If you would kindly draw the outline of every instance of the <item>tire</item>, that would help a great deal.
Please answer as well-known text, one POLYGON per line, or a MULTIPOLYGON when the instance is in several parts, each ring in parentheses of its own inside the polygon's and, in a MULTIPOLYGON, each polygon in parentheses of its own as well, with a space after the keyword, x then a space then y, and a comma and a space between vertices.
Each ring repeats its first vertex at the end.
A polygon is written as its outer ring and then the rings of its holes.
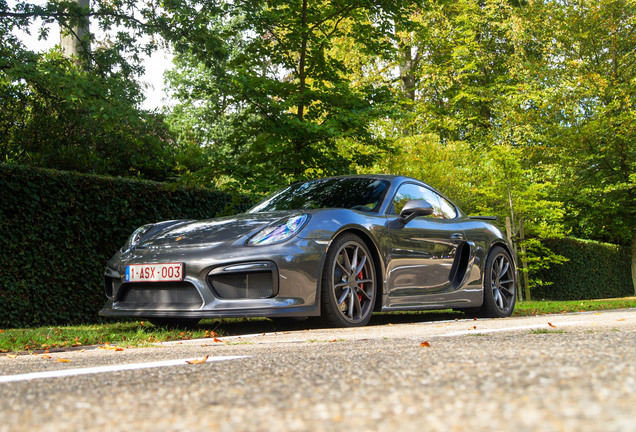
POLYGON ((485 266, 483 293, 483 304, 480 311, 480 315, 487 317, 496 318, 507 317, 511 316, 515 306, 517 285, 515 265, 509 253, 502 246, 495 246, 490 251, 487 258, 485 266))
POLYGON ((150 322, 157 327, 170 328, 179 328, 183 329, 196 327, 200 320, 196 318, 151 318, 150 322))
POLYGON ((354 327, 366 325, 371 318, 376 300, 377 285, 376 272, 371 253, 365 243, 357 235, 346 233, 337 238, 330 247, 326 257, 321 286, 321 303, 322 319, 325 324, 332 327, 354 327))

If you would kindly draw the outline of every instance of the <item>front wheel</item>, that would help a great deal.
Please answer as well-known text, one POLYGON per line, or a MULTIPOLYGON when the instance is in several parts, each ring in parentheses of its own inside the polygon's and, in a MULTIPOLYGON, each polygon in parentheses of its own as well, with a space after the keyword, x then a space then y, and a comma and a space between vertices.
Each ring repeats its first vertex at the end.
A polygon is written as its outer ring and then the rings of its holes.
POLYGON ((483 304, 480 311, 483 316, 496 318, 499 317, 510 317, 514 309, 516 298, 516 288, 517 284, 515 266, 510 254, 502 246, 496 246, 491 249, 486 261, 484 279, 484 297, 483 304))
POLYGON ((366 325, 370 320, 374 307, 377 289, 376 274, 371 254, 365 243, 357 236, 353 234, 344 234, 336 239, 331 245, 326 258, 321 287, 322 318, 326 324, 335 327, 353 327, 366 325))

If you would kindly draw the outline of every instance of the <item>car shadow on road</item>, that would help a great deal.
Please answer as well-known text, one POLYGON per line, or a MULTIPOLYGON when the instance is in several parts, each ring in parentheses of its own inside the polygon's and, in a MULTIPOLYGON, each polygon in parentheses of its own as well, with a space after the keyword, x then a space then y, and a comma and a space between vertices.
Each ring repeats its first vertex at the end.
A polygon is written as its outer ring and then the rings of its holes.
MULTIPOLYGON (((198 328, 215 332, 220 336, 233 336, 250 334, 321 329, 327 328, 317 316, 308 318, 279 318, 275 319, 261 318, 227 319, 204 320, 199 323, 198 328)), ((367 326, 377 326, 445 321, 468 318, 465 313, 449 310, 437 311, 398 312, 388 313, 375 313, 367 326)))

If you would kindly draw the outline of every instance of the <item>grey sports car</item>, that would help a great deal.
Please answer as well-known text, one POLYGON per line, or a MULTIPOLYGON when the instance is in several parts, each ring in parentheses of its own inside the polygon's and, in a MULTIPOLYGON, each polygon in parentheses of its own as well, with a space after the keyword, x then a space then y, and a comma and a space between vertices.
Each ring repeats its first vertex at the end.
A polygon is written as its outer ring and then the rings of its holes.
POLYGON ((296 317, 319 316, 329 325, 339 327, 362 326, 368 323, 373 311, 396 311, 452 308, 492 317, 509 317, 514 309, 516 289, 516 268, 510 245, 489 217, 469 217, 440 193, 421 181, 406 177, 382 175, 364 175, 327 178, 294 184, 275 193, 245 213, 234 216, 207 220, 176 220, 141 226, 107 264, 105 276, 105 292, 108 299, 99 315, 114 317, 142 317, 161 324, 194 324, 203 318, 228 317, 296 317))

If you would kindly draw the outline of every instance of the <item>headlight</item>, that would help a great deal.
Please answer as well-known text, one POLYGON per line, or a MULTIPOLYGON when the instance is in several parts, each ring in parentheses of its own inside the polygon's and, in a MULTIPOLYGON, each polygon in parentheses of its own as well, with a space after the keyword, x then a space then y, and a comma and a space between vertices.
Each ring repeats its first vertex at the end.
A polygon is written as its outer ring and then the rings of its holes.
POLYGON ((121 251, 124 252, 128 251, 134 247, 138 244, 145 233, 154 225, 149 224, 143 226, 136 229, 128 240, 126 244, 121 248, 121 251))
POLYGON ((289 239, 298 233, 306 224, 310 217, 307 213, 301 215, 295 216, 280 220, 264 228, 247 241, 247 245, 267 245, 282 242, 289 239))

